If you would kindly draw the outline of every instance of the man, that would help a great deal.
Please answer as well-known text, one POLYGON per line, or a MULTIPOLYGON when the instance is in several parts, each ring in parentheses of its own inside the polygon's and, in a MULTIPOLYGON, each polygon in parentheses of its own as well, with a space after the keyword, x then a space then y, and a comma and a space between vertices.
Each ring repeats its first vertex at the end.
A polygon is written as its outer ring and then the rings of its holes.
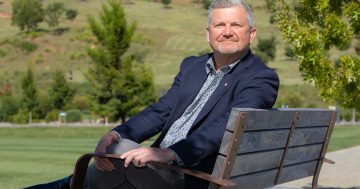
MULTIPOLYGON (((256 35, 256 28, 254 27, 252 11, 243 0, 214 0, 210 6, 206 34, 207 40, 213 50, 213 53, 198 57, 189 57, 184 59, 170 89, 157 103, 150 106, 140 113, 102 137, 95 150, 96 153, 106 153, 120 151, 127 139, 140 143, 159 133, 160 135, 151 147, 141 147, 126 151, 121 156, 122 160, 115 161, 104 158, 95 158, 94 166, 90 166, 87 176, 86 187, 91 188, 207 188, 207 183, 191 177, 183 178, 183 175, 156 167, 147 166, 148 162, 172 163, 198 170, 209 172, 213 169, 216 157, 225 129, 230 112, 233 107, 256 108, 266 109, 272 107, 276 100, 279 83, 276 73, 264 65, 259 58, 252 54, 249 48, 256 35)), ((57 184, 69 183, 69 178, 57 182, 57 184)), ((48 189, 55 184, 47 184, 48 189)))

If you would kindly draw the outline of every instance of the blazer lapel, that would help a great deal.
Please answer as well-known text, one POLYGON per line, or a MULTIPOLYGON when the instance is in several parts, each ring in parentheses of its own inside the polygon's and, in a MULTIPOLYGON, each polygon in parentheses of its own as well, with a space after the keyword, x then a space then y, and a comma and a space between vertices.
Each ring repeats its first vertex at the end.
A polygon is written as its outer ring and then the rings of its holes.
POLYGON ((214 106, 226 92, 227 91, 234 85, 237 80, 241 79, 241 78, 243 74, 242 74, 250 64, 252 59, 252 54, 248 53, 244 59, 237 64, 236 67, 234 67, 232 71, 225 75, 221 81, 216 89, 210 97, 201 111, 195 120, 192 126, 197 125, 197 124, 200 120, 204 118, 214 106))
POLYGON ((189 76, 183 78, 186 78, 186 80, 182 81, 182 85, 179 91, 180 91, 179 98, 175 106, 177 108, 176 109, 170 119, 169 118, 171 125, 175 120, 173 119, 176 119, 180 117, 186 109, 193 101, 197 95, 205 81, 206 81, 207 77, 205 66, 205 64, 211 55, 208 55, 203 58, 197 62, 193 62, 192 64, 196 64, 193 69, 195 70, 191 71, 189 76))

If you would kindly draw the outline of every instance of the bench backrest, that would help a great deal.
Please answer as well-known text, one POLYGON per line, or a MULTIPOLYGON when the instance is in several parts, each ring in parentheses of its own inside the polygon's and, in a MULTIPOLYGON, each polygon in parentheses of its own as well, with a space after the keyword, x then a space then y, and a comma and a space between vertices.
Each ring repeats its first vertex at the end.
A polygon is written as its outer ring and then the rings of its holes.
MULTIPOLYGON (((332 110, 322 109, 282 109, 262 110, 234 108, 231 113, 212 175, 218 178, 226 178, 230 179, 238 184, 235 188, 248 189, 252 189, 263 188, 314 175, 313 182, 316 186, 319 174, 336 118, 336 112, 332 110)), ((211 184, 209 188, 216 188, 216 186, 211 184)))

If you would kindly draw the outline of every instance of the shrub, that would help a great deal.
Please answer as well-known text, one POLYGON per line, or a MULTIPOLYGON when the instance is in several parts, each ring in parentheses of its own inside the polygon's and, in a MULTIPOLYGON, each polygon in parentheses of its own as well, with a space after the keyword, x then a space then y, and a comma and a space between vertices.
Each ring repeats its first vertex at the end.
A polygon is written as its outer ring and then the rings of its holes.
POLYGON ((9 43, 13 46, 20 49, 25 52, 28 53, 34 52, 38 47, 38 45, 37 44, 26 41, 22 41, 15 39, 17 40, 13 40, 9 43))
POLYGON ((290 58, 293 58, 295 55, 294 50, 289 46, 288 45, 285 49, 285 55, 290 58))
POLYGON ((43 18, 43 12, 42 5, 41 1, 37 0, 14 0, 12 4, 13 9, 12 14, 13 14, 12 19, 12 24, 18 26, 22 32, 24 30, 28 31, 34 31, 36 30, 39 23, 42 22, 43 18))
POLYGON ((202 0, 203 7, 204 9, 208 9, 212 1, 210 0, 202 0))
POLYGON ((28 112, 21 110, 19 112, 14 115, 10 117, 10 121, 14 123, 25 124, 28 122, 29 116, 29 112, 28 112))
POLYGON ((266 54, 268 60, 274 60, 276 55, 276 37, 273 36, 267 39, 259 39, 259 41, 256 47, 256 51, 257 53, 261 52, 264 53, 264 57, 266 54))
POLYGON ((12 96, 2 96, 0 99, 0 121, 11 121, 10 117, 16 114, 17 113, 20 106, 18 100, 16 99, 12 96))
POLYGON ((59 119, 59 115, 60 111, 58 110, 52 110, 46 114, 45 121, 48 122, 57 121, 59 119))
POLYGON ((61 2, 53 2, 55 3, 48 4, 48 5, 45 11, 45 21, 48 23, 49 27, 53 28, 57 28, 60 22, 60 18, 64 11, 64 4, 61 2))
POLYGON ((68 110, 66 113, 66 121, 71 123, 73 122, 77 122, 82 121, 82 112, 80 110, 76 109, 70 109, 72 110, 68 110))
POLYGON ((80 111, 86 111, 84 110, 90 109, 91 103, 91 102, 87 97, 78 95, 76 96, 75 96, 71 103, 68 104, 70 105, 66 107, 72 107, 68 109, 72 109, 71 108, 82 110, 80 111))
POLYGON ((74 20, 76 17, 78 13, 77 10, 73 9, 67 9, 65 13, 67 19, 70 20, 74 20))
POLYGON ((165 7, 165 8, 169 8, 170 3, 171 5, 171 0, 161 0, 161 1, 165 7))
POLYGON ((0 57, 5 57, 7 54, 4 50, 0 49, 0 57))
POLYGON ((358 56, 359 54, 360 56, 360 41, 357 41, 356 45, 355 46, 355 50, 358 56))

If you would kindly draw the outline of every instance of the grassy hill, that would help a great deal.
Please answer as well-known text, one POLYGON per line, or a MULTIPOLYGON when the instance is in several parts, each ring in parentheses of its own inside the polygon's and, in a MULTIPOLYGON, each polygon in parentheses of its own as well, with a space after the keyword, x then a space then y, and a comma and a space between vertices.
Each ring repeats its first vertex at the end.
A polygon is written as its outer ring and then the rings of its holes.
MULTIPOLYGON (((11 0, 3 0, 0 9, 0 84, 6 81, 12 83, 14 91, 20 91, 19 80, 29 65, 35 68, 36 78, 39 85, 44 86, 48 85, 51 79, 52 73, 55 69, 61 69, 71 77, 71 82, 75 85, 84 93, 81 86, 87 85, 83 74, 88 68, 89 59, 86 53, 86 48, 91 48, 93 39, 87 23, 87 16, 91 15, 96 18, 105 0, 79 0, 73 1, 57 0, 64 3, 67 8, 76 9, 79 13, 77 18, 73 21, 63 20, 59 26, 64 32, 60 35, 55 35, 44 22, 40 26, 40 31, 28 34, 21 33, 18 28, 11 25, 11 0)), ((137 28, 135 36, 136 43, 132 44, 129 53, 136 52, 144 58, 144 62, 152 68, 157 89, 160 93, 168 88, 178 70, 180 63, 185 56, 198 55, 202 52, 210 50, 205 38, 205 30, 207 23, 207 13, 201 4, 195 4, 188 0, 174 0, 171 9, 164 9, 162 3, 157 3, 152 0, 133 0, 134 4, 123 4, 128 22, 137 22, 137 28)), ((277 38, 277 44, 276 59, 268 64, 271 68, 275 68, 280 77, 283 91, 296 90, 312 91, 313 101, 319 101, 318 94, 311 86, 301 87, 304 83, 298 70, 297 62, 288 58, 284 55, 285 45, 274 25, 269 23, 270 15, 266 7, 265 0, 247 0, 254 10, 257 30, 257 39, 254 46, 260 38, 267 38, 273 35, 277 38)), ((45 0, 44 5, 55 1, 45 0)), ((280 97, 285 94, 280 92, 280 97)))
MULTIPOLYGON (((82 74, 86 69, 88 61, 85 48, 91 45, 85 42, 91 39, 91 35, 87 28, 87 15, 97 16, 98 12, 105 1, 96 1, 92 0, 84 1, 68 1, 62 0, 68 8, 78 9, 79 14, 75 21, 65 21, 61 23, 60 27, 68 30, 61 35, 52 35, 44 23, 40 25, 41 31, 26 37, 19 32, 18 28, 11 26, 11 0, 3 0, 4 4, 0 8, 1 15, 0 20, 1 29, 0 32, 0 48, 7 54, 0 58, 0 71, 1 75, 9 77, 17 76, 26 69, 28 63, 32 63, 36 69, 37 77, 42 81, 46 81, 50 76, 49 72, 59 67, 65 71, 72 70, 74 77, 74 82, 85 82, 82 74), (32 52, 25 52, 20 48, 13 44, 16 39, 23 41, 27 41, 36 45, 37 49, 32 52)), ((172 5, 172 9, 164 9, 162 4, 146 1, 137 0, 134 4, 124 4, 125 11, 129 22, 137 22, 137 36, 151 41, 151 45, 134 44, 130 51, 148 52, 144 62, 152 66, 155 76, 155 81, 158 87, 162 88, 168 86, 171 82, 178 69, 178 65, 185 56, 196 55, 209 48, 204 36, 207 19, 206 12, 200 4, 194 4, 190 2, 183 1, 172 5)), ((278 37, 278 44, 277 59, 270 63, 270 66, 277 69, 283 84, 301 84, 302 80, 298 72, 296 63, 287 59, 283 54, 284 43, 278 37)), ((268 21, 269 15, 265 5, 265 1, 254 1, 249 1, 255 9, 256 23, 258 31, 258 38, 264 38, 273 35, 278 36, 278 33, 274 27, 270 25, 268 21)), ((44 1, 47 3, 53 1, 44 1)))

